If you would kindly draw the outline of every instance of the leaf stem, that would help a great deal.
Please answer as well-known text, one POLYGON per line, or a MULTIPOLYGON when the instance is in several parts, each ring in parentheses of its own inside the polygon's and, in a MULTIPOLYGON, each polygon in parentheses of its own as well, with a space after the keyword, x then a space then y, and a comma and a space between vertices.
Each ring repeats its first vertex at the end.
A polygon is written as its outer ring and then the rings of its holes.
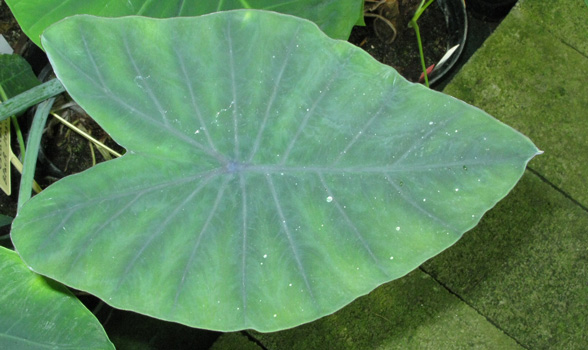
POLYGON ((426 9, 430 5, 431 5, 434 0, 429 0, 425 5, 425 0, 422 0, 413 17, 410 22, 409 26, 411 26, 415 31, 417 39, 421 64, 423 72, 426 87, 429 87, 429 84, 427 70, 424 55, 421 37, 419 27, 417 23, 418 20, 422 14, 426 9))

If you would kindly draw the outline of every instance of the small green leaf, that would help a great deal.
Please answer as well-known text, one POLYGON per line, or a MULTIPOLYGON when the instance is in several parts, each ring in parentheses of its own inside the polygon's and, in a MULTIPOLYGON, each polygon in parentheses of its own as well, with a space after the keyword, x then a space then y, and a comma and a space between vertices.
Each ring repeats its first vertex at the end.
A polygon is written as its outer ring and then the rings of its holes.
POLYGON ((117 17, 135 15, 162 18, 185 16, 196 16, 221 11, 236 9, 264 9, 306 18, 314 22, 331 37, 341 39, 347 39, 353 26, 363 18, 362 6, 364 0, 205 0, 167 0, 163 1, 141 0, 114 1, 98 0, 8 0, 6 1, 23 30, 33 42, 40 46, 40 36, 47 27, 66 17, 78 14, 87 14, 108 17, 117 17))
POLYGON ((26 60, 17 55, 4 55, 0 55, 0 85, 6 94, 8 98, 10 98, 19 94, 40 84, 33 72, 32 69, 26 60))
POLYGON ((36 274, 29 269, 14 251, 0 247, 0 348, 13 350, 22 349, 114 349, 103 330, 100 324, 89 310, 63 286, 36 274))
POLYGON ((0 227, 7 226, 5 225, 9 225, 12 223, 13 219, 12 217, 6 215, 0 214, 0 227))
POLYGON ((83 16, 71 17, 47 29, 42 40, 57 75, 73 98, 128 152, 122 158, 102 163, 86 172, 63 179, 26 203, 13 224, 13 242, 33 270, 96 295, 113 306, 196 327, 227 331, 250 328, 265 331, 284 329, 328 315, 381 284, 400 277, 454 243, 512 189, 537 149, 527 138, 478 109, 450 97, 407 82, 398 73, 347 42, 330 39, 308 20, 264 11, 238 10, 197 17, 160 20, 138 17, 112 19, 83 16))

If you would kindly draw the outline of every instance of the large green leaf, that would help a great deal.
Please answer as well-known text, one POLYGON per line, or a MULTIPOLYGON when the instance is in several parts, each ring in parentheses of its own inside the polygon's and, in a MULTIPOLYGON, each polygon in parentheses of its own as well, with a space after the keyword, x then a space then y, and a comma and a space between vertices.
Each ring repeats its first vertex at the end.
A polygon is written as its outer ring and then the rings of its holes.
MULTIPOLYGON (((23 30, 36 44, 40 46, 40 36, 48 26, 66 17, 78 14, 88 14, 109 17, 115 17, 137 15, 160 18, 183 16, 194 16, 232 9, 264 9, 294 15, 314 21, 326 33, 334 38, 347 39, 353 26, 363 18, 363 0, 167 0, 163 1, 145 0, 120 0, 116 1, 106 0, 6 0, 14 15, 23 30)), ((201 35, 197 32, 192 35, 201 35)))
POLYGON ((22 261, 17 253, 0 246, 0 348, 13 350, 20 349, 114 349, 101 326, 89 310, 64 287, 32 272, 22 261))
POLYGON ((538 149, 525 137, 481 111, 455 99, 407 82, 394 71, 347 42, 330 39, 310 22, 295 17, 254 10, 238 10, 198 17, 161 20, 133 17, 112 20, 80 15, 56 24, 45 33, 42 41, 58 76, 74 99, 128 151, 126 155, 59 182, 26 203, 13 224, 13 240, 27 263, 38 272, 101 297, 114 306, 197 327, 228 331, 246 328, 269 331, 291 327, 329 314, 383 283, 402 276, 455 242, 512 188, 538 149))

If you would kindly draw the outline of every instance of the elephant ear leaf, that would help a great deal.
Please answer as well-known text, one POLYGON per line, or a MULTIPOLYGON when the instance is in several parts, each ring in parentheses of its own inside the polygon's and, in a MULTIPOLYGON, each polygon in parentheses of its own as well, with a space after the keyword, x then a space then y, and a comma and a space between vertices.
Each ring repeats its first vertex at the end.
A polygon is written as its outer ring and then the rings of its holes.
POLYGON ((205 0, 167 0, 163 1, 141 0, 113 1, 97 0, 5 0, 22 29, 33 42, 40 46, 40 37, 44 30, 51 25, 67 17, 79 14, 86 14, 107 17, 118 17, 135 15, 159 18, 197 16, 220 11, 239 9, 256 9, 272 11, 288 14, 311 20, 317 24, 325 33, 334 38, 346 40, 349 36, 352 28, 356 23, 363 23, 363 0, 205 0))
POLYGON ((114 349, 99 322, 85 306, 63 286, 34 273, 23 263, 18 254, 12 251, 0 246, 0 301, 2 305, 0 309, 0 348, 5 349, 106 349, 114 349))
POLYGON ((263 332, 284 329, 330 314, 379 285, 402 276, 454 243, 513 187, 538 149, 524 136, 472 106, 409 82, 349 43, 329 38, 310 22, 290 16, 255 10, 236 10, 192 18, 154 19, 135 17, 111 19, 77 15, 48 28, 42 40, 57 75, 72 96, 128 153, 58 182, 27 202, 13 224, 13 241, 32 269, 73 287, 97 295, 111 305, 195 327, 226 331, 252 328, 263 332))

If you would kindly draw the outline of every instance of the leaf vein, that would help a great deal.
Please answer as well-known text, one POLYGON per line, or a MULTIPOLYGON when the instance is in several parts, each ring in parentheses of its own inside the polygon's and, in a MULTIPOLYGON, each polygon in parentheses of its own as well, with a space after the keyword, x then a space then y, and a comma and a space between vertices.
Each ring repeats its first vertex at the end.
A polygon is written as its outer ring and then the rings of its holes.
POLYGON ((424 214, 431 219, 436 222, 455 233, 461 232, 448 222, 442 219, 438 216, 434 214, 430 211, 424 208, 421 203, 418 202, 409 197, 404 191, 387 176, 386 179, 390 184, 406 202, 419 211, 424 214))
POLYGON ((113 294, 118 290, 129 275, 131 271, 143 253, 155 240, 157 238, 167 231, 163 230, 180 212, 183 207, 190 202, 191 199, 203 189, 214 176, 215 175, 211 174, 201 182, 172 212, 152 233, 147 240, 131 260, 127 267, 121 275, 118 283, 114 290, 113 294))
POLYGON ((360 242, 364 249, 373 261, 378 268, 384 275, 389 276, 388 271, 384 268, 383 268, 378 259, 373 252, 368 243, 361 233, 357 228, 351 219, 343 209, 343 208, 337 199, 337 197, 327 184, 326 181, 321 173, 317 173, 317 174, 322 185, 325 189, 328 195, 332 200, 331 204, 335 205, 338 212, 343 218, 346 223, 351 229, 357 238, 360 242))
POLYGON ((300 30, 299 26, 292 36, 292 39, 285 54, 285 58, 275 80, 275 82, 269 101, 268 101, 265 113, 264 118, 261 124, 255 140, 254 145, 251 152, 249 157, 248 162, 251 162, 259 148, 261 140, 262 134, 264 133, 270 114, 272 108, 281 82, 283 77, 283 75, 290 60, 292 50, 295 46, 296 40, 297 35, 300 30))
POLYGON ((301 260, 300 256, 287 223, 285 215, 282 208, 272 179, 270 175, 266 174, 266 180, 272 196, 276 210, 280 219, 282 228, 285 234, 289 244, 292 253, 295 260, 297 269, 302 277, 306 287, 308 291, 313 304, 318 305, 315 297, 306 272, 301 260))
POLYGON ((303 118, 300 124, 298 129, 283 154, 280 164, 281 165, 285 164, 294 146, 298 140, 303 131, 306 127, 311 116, 315 115, 315 109, 319 104, 325 97, 330 87, 343 71, 349 60, 349 56, 346 61, 342 63, 339 67, 327 82, 323 89, 325 93, 319 93, 309 109, 303 118))
POLYGON ((179 297, 184 287, 188 273, 198 250, 199 249, 202 238, 206 232, 219 207, 220 202, 225 191, 228 183, 231 177, 226 177, 224 181, 221 185, 218 192, 214 202, 204 224, 201 229, 196 240, 192 249, 189 257, 184 267, 181 279, 175 295, 174 300, 172 307, 174 311, 178 304, 179 297))

